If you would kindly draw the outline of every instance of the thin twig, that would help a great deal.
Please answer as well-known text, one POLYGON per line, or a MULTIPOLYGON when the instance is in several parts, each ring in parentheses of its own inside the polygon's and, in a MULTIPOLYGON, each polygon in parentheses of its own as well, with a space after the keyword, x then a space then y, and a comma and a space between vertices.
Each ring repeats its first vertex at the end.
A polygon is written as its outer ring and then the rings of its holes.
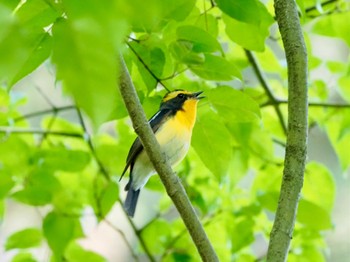
MULTIPOLYGON (((350 109, 350 104, 341 104, 333 103, 313 102, 309 102, 308 105, 310 107, 316 107, 333 108, 339 108, 350 109)), ((265 103, 260 105, 260 107, 264 107, 273 105, 278 104, 288 104, 288 100, 277 100, 273 101, 269 101, 265 103)))
POLYGON ((334 3, 338 2, 340 0, 328 0, 326 1, 325 1, 316 5, 309 7, 305 9, 305 13, 311 12, 312 11, 317 10, 318 7, 316 6, 321 6, 323 7, 328 5, 334 3))
POLYGON ((98 157, 92 142, 91 136, 89 134, 87 129, 81 112, 79 108, 77 107, 76 109, 78 116, 79 121, 84 132, 84 137, 94 158, 99 167, 100 170, 103 175, 106 179, 107 181, 111 181, 110 177, 106 169, 98 157))
POLYGON ((277 100, 274 96, 268 83, 262 69, 259 64, 257 60, 252 52, 246 49, 244 49, 247 57, 252 66, 255 73, 260 83, 268 97, 274 107, 279 120, 282 128, 282 129, 286 135, 287 132, 287 128, 281 111, 277 103, 276 105, 275 102, 277 100))
POLYGON ((17 128, 4 126, 0 126, 0 133, 4 133, 9 135, 12 134, 27 134, 34 135, 32 134, 49 135, 63 136, 79 138, 83 138, 83 134, 79 133, 66 132, 58 131, 51 131, 39 129, 31 129, 17 128))
POLYGON ((130 251, 131 254, 135 261, 139 261, 140 260, 136 253, 135 252, 133 248, 126 237, 125 233, 120 229, 111 223, 108 219, 104 219, 105 223, 109 225, 112 229, 119 233, 120 235, 123 239, 127 246, 130 251))
POLYGON ((76 108, 75 105, 68 105, 70 106, 65 106, 48 109, 39 111, 26 114, 23 115, 12 120, 15 122, 18 122, 24 120, 36 117, 48 114, 52 114, 53 113, 58 112, 75 109, 76 108))
POLYGON ((161 84, 167 91, 170 91, 165 85, 160 78, 155 75, 155 74, 149 67, 146 63, 136 51, 127 41, 126 43, 130 49, 135 55, 137 58, 145 68, 156 81, 156 82, 161 84))
POLYGON ((121 200, 119 198, 118 201, 119 202, 126 217, 133 230, 139 241, 139 242, 143 249, 146 255, 151 262, 155 262, 156 260, 153 256, 151 252, 148 248, 148 247, 145 242, 141 234, 142 234, 142 230, 139 230, 136 226, 135 224, 129 216, 128 216, 123 207, 123 204, 121 200))

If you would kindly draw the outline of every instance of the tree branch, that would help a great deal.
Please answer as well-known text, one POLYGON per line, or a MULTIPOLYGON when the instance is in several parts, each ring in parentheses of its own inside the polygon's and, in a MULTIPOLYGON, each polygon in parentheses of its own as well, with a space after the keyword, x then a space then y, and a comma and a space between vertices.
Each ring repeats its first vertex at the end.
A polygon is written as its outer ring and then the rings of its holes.
POLYGON ((308 125, 307 118, 308 103, 307 94, 307 53, 301 28, 296 3, 292 0, 275 0, 275 11, 286 54, 288 69, 288 94, 289 98, 288 109, 288 130, 286 146, 285 165, 284 169, 280 195, 275 219, 271 233, 267 256, 267 262, 286 261, 294 227, 299 198, 303 182, 305 167, 307 148, 307 129, 308 125))
POLYGON ((287 128, 281 111, 277 102, 276 104, 276 101, 278 101, 274 96, 263 72, 263 71, 254 55, 251 51, 244 49, 247 57, 252 66, 255 73, 260 83, 268 96, 271 103, 274 107, 281 125, 282 129, 285 134, 287 133, 287 128))
POLYGON ((120 91, 136 132, 140 138, 143 145, 147 153, 162 181, 166 189, 167 193, 174 203, 184 222, 203 261, 207 261, 214 262, 219 260, 192 206, 178 177, 173 172, 167 161, 165 156, 161 151, 160 147, 148 123, 144 112, 139 100, 122 56, 120 56, 120 72, 119 85, 120 91))
MULTIPOLYGON (((350 104, 339 104, 335 103, 319 102, 309 102, 308 105, 310 107, 316 107, 333 108, 339 108, 350 109, 350 104)), ((260 105, 260 107, 264 107, 269 106, 276 104, 288 104, 288 100, 278 100, 274 101, 269 101, 266 103, 260 105)))
POLYGON ((58 131, 52 131, 37 129, 29 129, 19 128, 5 127, 1 127, 0 125, 0 133, 8 134, 29 134, 34 135, 32 134, 49 135, 63 136, 79 138, 83 138, 83 134, 79 133, 66 132, 58 131))

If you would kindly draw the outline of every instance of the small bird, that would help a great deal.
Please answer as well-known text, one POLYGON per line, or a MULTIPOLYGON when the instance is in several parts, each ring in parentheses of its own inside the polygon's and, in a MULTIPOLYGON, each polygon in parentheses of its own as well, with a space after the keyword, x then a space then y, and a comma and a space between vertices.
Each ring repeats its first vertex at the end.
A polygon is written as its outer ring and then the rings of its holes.
MULTIPOLYGON (((192 133, 196 118, 197 104, 201 98, 202 91, 193 93, 185 90, 176 90, 166 94, 163 98, 158 112, 148 121, 162 150, 165 154, 168 161, 172 167, 175 166, 183 160, 189 149, 192 133)), ((130 217, 134 216, 135 211, 140 191, 145 185, 151 176, 156 173, 153 166, 146 153, 139 138, 136 138, 130 149, 127 157, 126 164, 120 179, 120 181, 130 166, 130 177, 124 191, 128 191, 124 205, 125 210, 130 217)))

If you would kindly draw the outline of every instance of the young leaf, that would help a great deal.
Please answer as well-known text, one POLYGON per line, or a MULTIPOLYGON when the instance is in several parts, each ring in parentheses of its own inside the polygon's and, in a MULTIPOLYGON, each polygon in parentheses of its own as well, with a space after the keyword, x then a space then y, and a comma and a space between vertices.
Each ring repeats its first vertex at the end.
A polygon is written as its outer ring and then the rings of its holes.
POLYGON ((40 245, 40 244, 42 240, 42 231, 36 228, 28 228, 23 230, 16 232, 9 237, 8 238, 5 244, 5 249, 8 250, 18 248, 27 248, 34 247, 40 245))

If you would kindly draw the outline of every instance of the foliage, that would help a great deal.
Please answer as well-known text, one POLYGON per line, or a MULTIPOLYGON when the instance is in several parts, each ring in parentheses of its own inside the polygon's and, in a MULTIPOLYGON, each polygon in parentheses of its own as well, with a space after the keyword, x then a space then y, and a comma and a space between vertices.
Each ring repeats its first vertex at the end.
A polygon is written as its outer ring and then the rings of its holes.
MULTIPOLYGON (((41 225, 12 232, 4 245, 6 252, 17 250, 11 261, 43 261, 32 251, 47 244, 51 251, 52 261, 106 261, 103 255, 84 249, 77 240, 87 237, 82 220, 90 210, 99 224, 112 219, 107 217, 113 206, 120 205, 119 184, 115 183, 124 167, 126 155, 134 137, 121 97, 116 86, 118 71, 118 55, 122 51, 147 115, 151 116, 157 109, 161 98, 165 91, 179 88, 194 91, 203 90, 207 98, 200 102, 191 151, 177 170, 215 248, 222 261, 254 261, 261 258, 254 246, 268 239, 277 202, 282 172, 285 135, 287 70, 282 50, 282 44, 274 22, 272 1, 245 0, 227 1, 162 0, 106 1, 86 0, 83 4, 76 0, 38 0, 16 1, 1 0, 0 5, 0 133, 0 222, 4 219, 14 201, 44 210, 41 225), (24 111, 26 102, 36 98, 28 94, 34 88, 24 77, 39 70, 42 64, 51 70, 59 95, 72 97, 72 107, 56 103, 60 98, 47 95, 51 107, 42 111, 24 111), (103 130, 100 124, 113 119, 113 136, 103 130), (60 114, 67 111, 76 112, 76 118, 67 118, 60 114), (85 124, 87 117, 93 125, 92 131, 85 124), (23 92, 19 85, 27 85, 23 92)), ((342 173, 349 169, 350 161, 347 153, 350 137, 349 127, 350 77, 349 58, 336 59, 317 56, 317 47, 312 37, 316 35, 339 39, 348 49, 350 44, 349 24, 349 3, 343 0, 328 1, 323 4, 313 0, 297 0, 307 40, 310 64, 310 130, 316 127, 325 132, 337 157, 342 173), (334 86, 329 86, 327 80, 316 72, 321 69, 331 73, 335 80, 334 86)), ((324 163, 310 161, 307 168, 289 261, 326 261, 324 232, 333 228, 332 216, 335 194, 334 175, 324 163)), ((144 222, 137 230, 133 221, 129 221, 139 242, 128 244, 130 254, 137 257, 139 251, 150 259, 161 259, 165 261, 194 261, 198 258, 190 239, 157 178, 152 178, 147 188, 163 193, 157 211, 150 223, 144 222)), ((125 229, 112 227, 120 235, 125 229)), ((118 224, 119 217, 113 219, 118 224)))

